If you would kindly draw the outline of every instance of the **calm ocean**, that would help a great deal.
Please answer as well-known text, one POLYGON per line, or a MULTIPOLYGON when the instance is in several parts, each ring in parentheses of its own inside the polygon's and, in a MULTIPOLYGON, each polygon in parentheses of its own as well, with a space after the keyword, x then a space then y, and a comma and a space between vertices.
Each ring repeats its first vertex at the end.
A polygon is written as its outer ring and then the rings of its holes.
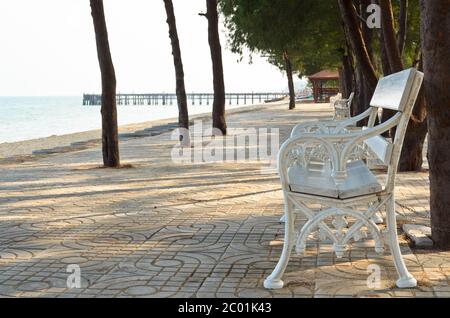
MULTIPOLYGON (((100 106, 82 106, 82 96, 78 97, 0 97, 0 143, 7 142, 13 142, 32 139, 73 133, 97 129, 101 128, 100 106)), ((178 110, 176 105, 157 106, 152 105, 150 106, 118 106, 118 117, 119 125, 138 123, 147 121, 178 117, 178 110)), ((190 114, 197 114, 211 111, 212 105, 197 105, 193 106, 189 105, 190 114)), ((229 106, 227 102, 227 108, 234 108, 238 106, 229 106)))

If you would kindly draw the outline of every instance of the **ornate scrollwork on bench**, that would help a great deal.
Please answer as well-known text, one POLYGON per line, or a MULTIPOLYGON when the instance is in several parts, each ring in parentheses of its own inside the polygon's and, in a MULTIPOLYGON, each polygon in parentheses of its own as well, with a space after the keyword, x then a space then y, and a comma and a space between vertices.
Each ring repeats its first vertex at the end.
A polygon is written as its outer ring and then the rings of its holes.
POLYGON ((280 148, 278 156, 278 167, 285 203, 285 240, 281 256, 273 272, 264 282, 265 288, 282 288, 284 283, 281 279, 286 268, 293 246, 300 253, 304 252, 308 238, 313 236, 323 239, 330 239, 337 257, 343 257, 348 245, 352 242, 367 237, 373 238, 376 252, 383 253, 385 244, 389 246, 399 276, 397 287, 416 287, 416 279, 408 272, 402 257, 397 237, 394 190, 396 173, 400 154, 409 119, 423 79, 423 74, 414 69, 409 69, 389 76, 379 81, 369 108, 363 113, 355 117, 342 120, 298 124, 292 131, 290 137, 280 148), (381 184, 362 159, 369 158, 375 156, 389 167, 385 184, 381 184), (374 125, 380 109, 396 110, 396 114, 384 123, 374 125), (386 213, 386 230, 382 231, 374 221, 375 213, 384 209, 386 213), (296 237, 294 211, 305 215, 308 219, 296 237), (395 139, 390 142, 381 135, 393 127, 397 127, 395 139), (368 128, 358 129, 349 127, 368 117, 368 128), (314 204, 315 208, 311 208, 307 204, 314 204))

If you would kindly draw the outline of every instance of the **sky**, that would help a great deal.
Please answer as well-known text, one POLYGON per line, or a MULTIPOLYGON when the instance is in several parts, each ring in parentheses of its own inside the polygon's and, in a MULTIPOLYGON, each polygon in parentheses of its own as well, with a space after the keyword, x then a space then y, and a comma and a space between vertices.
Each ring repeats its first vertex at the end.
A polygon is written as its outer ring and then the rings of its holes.
MULTIPOLYGON (((93 25, 88 0, 16 0, 12 1, 0 0, 0 96, 60 96, 69 95, 76 96, 85 93, 99 93, 101 88, 93 25)), ((174 68, 163 0, 104 0, 105 10, 112 56, 116 71, 118 93, 144 93, 175 92, 174 68)), ((212 76, 210 54, 207 38, 207 20, 197 14, 205 11, 205 0, 173 0, 175 11, 185 72, 186 92, 212 92, 212 76)), ((222 26, 221 31, 226 89, 229 92, 285 91, 287 86, 285 75, 261 56, 253 56, 253 64, 248 64, 248 58, 238 64, 239 56, 230 52, 226 43, 226 29, 222 26)))

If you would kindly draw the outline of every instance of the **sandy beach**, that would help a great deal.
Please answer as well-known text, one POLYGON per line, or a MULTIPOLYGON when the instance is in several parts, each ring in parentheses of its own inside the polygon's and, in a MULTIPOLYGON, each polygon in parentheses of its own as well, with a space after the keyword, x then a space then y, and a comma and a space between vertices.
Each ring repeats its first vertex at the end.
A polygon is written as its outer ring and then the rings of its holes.
MULTIPOLYGON (((29 160, 36 155, 67 152, 81 150, 100 143, 101 141, 101 129, 93 130, 70 134, 60 135, 56 135, 48 137, 22 141, 9 143, 0 143, 0 162, 19 162, 29 160)), ((126 138, 137 138, 142 135, 147 135, 143 130, 149 130, 148 133, 155 134, 166 132, 177 125, 178 118, 170 118, 133 124, 119 126, 119 132, 121 139, 126 138)), ((228 110, 228 114, 250 111, 271 105, 279 104, 285 102, 276 102, 276 103, 245 106, 228 110)), ((190 116, 191 121, 210 117, 211 113, 207 112, 190 116)), ((101 120, 99 113, 99 121, 101 120)))

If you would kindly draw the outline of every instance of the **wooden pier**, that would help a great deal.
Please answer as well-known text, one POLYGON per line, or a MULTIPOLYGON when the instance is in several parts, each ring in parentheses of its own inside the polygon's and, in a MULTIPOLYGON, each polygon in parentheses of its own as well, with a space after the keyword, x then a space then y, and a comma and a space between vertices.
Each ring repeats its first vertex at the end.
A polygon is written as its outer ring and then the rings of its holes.
MULTIPOLYGON (((117 94, 117 105, 174 105, 177 101, 176 94, 160 93, 158 94, 117 94)), ((226 93, 226 102, 230 105, 242 105, 259 103, 279 100, 285 97, 287 93, 226 93)), ((188 103, 192 105, 208 105, 212 104, 214 98, 214 94, 208 93, 187 93, 188 103)), ((83 94, 83 105, 101 105, 101 95, 95 94, 83 94)))

